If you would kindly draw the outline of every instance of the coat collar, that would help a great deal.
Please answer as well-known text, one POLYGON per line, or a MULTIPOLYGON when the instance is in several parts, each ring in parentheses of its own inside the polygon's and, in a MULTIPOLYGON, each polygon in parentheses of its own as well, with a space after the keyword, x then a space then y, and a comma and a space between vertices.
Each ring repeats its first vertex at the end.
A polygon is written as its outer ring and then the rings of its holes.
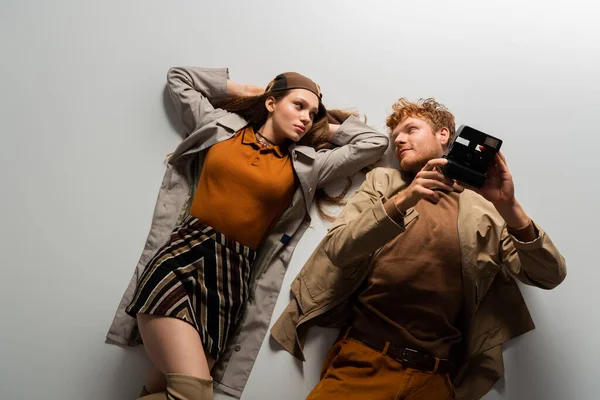
POLYGON ((244 118, 239 115, 235 113, 228 113, 216 121, 217 124, 227 128, 234 133, 245 127, 248 123, 244 118))
POLYGON ((292 155, 295 151, 301 153, 307 157, 313 160, 316 158, 316 150, 312 147, 304 145, 300 145, 296 143, 292 143, 288 148, 288 150, 292 155))

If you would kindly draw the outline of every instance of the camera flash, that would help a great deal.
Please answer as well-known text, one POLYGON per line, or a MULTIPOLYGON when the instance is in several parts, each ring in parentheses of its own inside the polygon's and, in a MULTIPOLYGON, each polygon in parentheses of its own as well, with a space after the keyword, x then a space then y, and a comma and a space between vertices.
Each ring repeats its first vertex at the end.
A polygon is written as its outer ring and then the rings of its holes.
POLYGON ((496 150, 499 142, 497 139, 487 136, 489 137, 486 137, 484 144, 488 146, 492 147, 496 150))

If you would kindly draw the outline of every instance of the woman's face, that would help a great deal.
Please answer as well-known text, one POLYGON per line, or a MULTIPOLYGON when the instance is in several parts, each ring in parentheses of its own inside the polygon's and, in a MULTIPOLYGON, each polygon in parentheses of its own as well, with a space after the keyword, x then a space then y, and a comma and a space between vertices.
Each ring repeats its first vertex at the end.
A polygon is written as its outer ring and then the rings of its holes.
POLYGON ((305 89, 292 89, 286 96, 278 100, 271 97, 266 100, 265 105, 271 116, 274 135, 280 140, 289 139, 297 143, 311 129, 316 115, 319 109, 319 98, 312 92, 305 89))

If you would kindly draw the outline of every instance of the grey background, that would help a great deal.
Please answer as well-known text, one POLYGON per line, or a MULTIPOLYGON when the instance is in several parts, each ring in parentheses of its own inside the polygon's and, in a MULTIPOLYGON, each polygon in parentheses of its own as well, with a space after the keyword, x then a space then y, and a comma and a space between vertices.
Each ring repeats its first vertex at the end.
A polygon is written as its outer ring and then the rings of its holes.
MULTIPOLYGON (((505 347, 507 375, 485 399, 596 399, 600 365, 598 297, 598 173, 598 110, 600 53, 597 3, 578 1, 458 1, 454 2, 328 1, 125 1, 3 1, 0 5, 0 253, 2 258, 0 284, 0 399, 66 399, 99 400, 135 398, 150 367, 143 351, 104 345, 104 335, 142 249, 164 168, 163 159, 180 141, 163 94, 167 69, 175 65, 228 66, 235 81, 264 85, 279 72, 294 70, 310 76, 322 86, 327 106, 353 107, 367 114, 369 123, 381 129, 395 99, 435 96, 455 113, 458 123, 466 123, 504 139, 504 150, 515 179, 517 196, 531 216, 545 228, 568 260, 569 276, 555 291, 523 289, 538 329, 505 347)), ((303 399, 318 380, 320 364, 336 332, 313 329, 307 347, 308 362, 303 366, 265 340, 242 399, 303 399)), ((288 286, 328 226, 316 218, 296 250, 274 313, 278 317, 289 299, 288 286)))

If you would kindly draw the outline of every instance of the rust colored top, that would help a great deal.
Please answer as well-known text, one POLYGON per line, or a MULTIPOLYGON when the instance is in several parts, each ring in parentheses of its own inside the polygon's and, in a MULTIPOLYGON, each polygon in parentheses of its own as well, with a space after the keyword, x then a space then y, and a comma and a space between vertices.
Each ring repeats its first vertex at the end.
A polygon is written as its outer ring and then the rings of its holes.
POLYGON ((257 249, 269 228, 291 202, 295 189, 295 177, 290 156, 283 146, 271 146, 264 148, 259 144, 252 128, 248 127, 239 131, 230 139, 214 145, 208 150, 190 210, 190 214, 216 229, 227 237, 253 249, 257 249))

